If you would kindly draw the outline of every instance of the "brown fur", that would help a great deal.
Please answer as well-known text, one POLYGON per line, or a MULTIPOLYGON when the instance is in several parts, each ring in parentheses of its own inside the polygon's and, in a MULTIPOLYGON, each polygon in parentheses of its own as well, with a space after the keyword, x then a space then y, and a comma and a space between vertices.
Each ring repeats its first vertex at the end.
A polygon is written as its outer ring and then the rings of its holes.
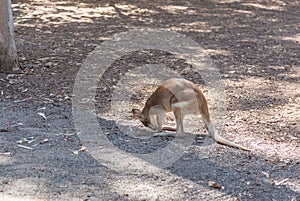
POLYGON ((157 130, 161 132, 163 130, 173 130, 170 128, 162 127, 163 122, 164 118, 166 112, 173 112, 175 117, 176 123, 176 135, 180 137, 184 137, 183 123, 183 119, 186 114, 201 114, 203 120, 209 133, 216 142, 249 151, 251 150, 247 148, 227 140, 219 135, 217 131, 212 127, 207 102, 202 92, 197 85, 187 80, 179 78, 174 78, 166 81, 161 84, 156 90, 148 99, 142 111, 137 109, 133 109, 132 111, 135 117, 139 118, 144 125, 157 130))

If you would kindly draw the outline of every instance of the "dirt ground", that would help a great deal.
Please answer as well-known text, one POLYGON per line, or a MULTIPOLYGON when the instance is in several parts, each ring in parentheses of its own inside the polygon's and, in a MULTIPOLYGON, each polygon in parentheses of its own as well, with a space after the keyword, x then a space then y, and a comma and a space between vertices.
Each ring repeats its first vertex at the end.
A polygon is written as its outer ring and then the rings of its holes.
MULTIPOLYGON (((13 0, 16 41, 22 72, 18 74, 0 74, 0 200, 156 200, 270 200, 275 201, 300 200, 300 136, 299 132, 300 112, 300 4, 298 0, 205 0, 181 1, 175 0, 161 1, 157 0, 147 1, 101 1, 13 0), (199 136, 174 163, 167 167, 160 168, 154 164, 146 164, 128 169, 122 164, 131 162, 129 158, 113 158, 106 163, 97 159, 88 145, 84 143, 74 123, 74 111, 71 104, 74 99, 73 88, 76 76, 88 55, 105 41, 109 41, 114 34, 145 27, 159 28, 180 33, 197 42, 213 60, 224 82, 227 106, 223 136, 251 148, 251 153, 214 143, 201 143, 201 136, 208 136, 203 125, 193 131, 199 136), (109 161, 115 161, 121 168, 112 169, 109 161)), ((98 84, 95 101, 96 111, 99 124, 109 140, 124 153, 145 153, 164 147, 174 139, 170 138, 154 138, 137 140, 121 132, 116 124, 117 118, 111 114, 110 106, 113 90, 122 76, 137 66, 159 64, 165 65, 176 71, 178 75, 191 80, 206 88, 200 77, 184 59, 178 59, 175 55, 157 50, 145 50, 133 52, 119 59, 106 70, 98 84)), ((138 90, 131 100, 130 105, 141 107, 154 86, 138 90)), ((142 127, 130 114, 128 110, 129 127, 142 127)), ((136 164, 134 157, 131 164, 136 164)))

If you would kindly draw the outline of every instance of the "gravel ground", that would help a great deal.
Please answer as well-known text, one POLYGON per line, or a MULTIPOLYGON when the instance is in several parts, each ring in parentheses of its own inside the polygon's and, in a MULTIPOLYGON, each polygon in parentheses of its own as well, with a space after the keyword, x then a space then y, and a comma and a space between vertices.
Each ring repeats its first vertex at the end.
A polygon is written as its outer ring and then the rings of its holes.
MULTIPOLYGON (((229 0, 197 1, 83 1, 39 1, 17 1, 13 2, 16 39, 22 70, 20 74, 0 74, 0 200, 221 200, 294 200, 300 200, 300 140, 299 133, 300 111, 299 71, 300 37, 300 5, 297 0, 287 1, 272 0, 264 1, 229 0), (136 107, 140 108, 158 83, 144 73, 137 76, 145 82, 153 80, 152 84, 137 88, 132 87, 134 92, 126 103, 116 102, 122 112, 114 111, 111 106, 115 101, 113 94, 118 90, 118 85, 126 75, 136 75, 134 69, 138 67, 163 65, 185 78, 193 81, 204 88, 205 96, 211 91, 196 70, 186 60, 168 52, 155 49, 135 51, 121 57, 108 67, 99 80, 95 89, 89 88, 82 91, 83 96, 89 90, 95 91, 95 98, 88 97, 78 104, 73 92, 77 73, 81 71, 89 55, 105 42, 109 42, 114 34, 145 27, 158 28, 180 33, 197 42, 212 59, 221 76, 226 96, 226 113, 221 118, 225 125, 219 125, 223 136, 253 149, 250 153, 214 143, 196 117, 191 117, 185 122, 188 134, 187 141, 178 141, 171 137, 136 137, 127 133, 150 134, 150 130, 143 128, 141 124, 131 116, 130 109, 136 107), (179 146, 165 155, 159 155, 151 161, 142 157, 163 149, 172 143, 189 146, 179 146), (175 157, 176 161, 165 167, 160 166, 167 156, 175 157), (104 135, 92 135, 94 129, 91 123, 99 125, 104 135), (90 101, 95 108, 91 111, 82 111, 81 105, 89 105, 90 101), (107 144, 98 141, 105 138, 118 149, 107 149, 107 144), (78 130, 78 126, 84 127, 84 132, 78 130), (96 122, 89 117, 97 117, 96 122)), ((168 116, 167 123, 174 125, 173 116, 168 116)), ((214 115, 215 107, 209 99, 211 111, 214 115)))

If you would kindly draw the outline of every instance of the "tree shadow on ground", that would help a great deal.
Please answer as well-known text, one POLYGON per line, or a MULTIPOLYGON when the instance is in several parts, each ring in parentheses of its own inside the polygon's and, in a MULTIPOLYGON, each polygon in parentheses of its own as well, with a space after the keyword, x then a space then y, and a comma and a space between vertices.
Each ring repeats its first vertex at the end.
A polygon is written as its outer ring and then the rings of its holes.
MULTIPOLYGON (((299 77, 294 69, 299 67, 299 2, 295 0, 270 2, 260 1, 172 1, 162 1, 156 0, 146 3, 142 1, 81 1, 77 2, 33 1, 14 1, 15 29, 20 61, 24 74, 10 83, 6 75, 1 74, 1 99, 15 104, 15 111, 30 107, 30 111, 23 116, 31 117, 42 107, 53 105, 62 109, 51 111, 51 106, 45 113, 54 116, 46 122, 29 120, 23 125, 29 127, 33 124, 47 129, 45 133, 14 130, 2 137, 4 145, 9 147, 15 162, 1 166, 0 178, 41 178, 46 180, 49 192, 54 192, 58 195, 66 191, 73 193, 78 189, 87 197, 94 193, 89 187, 93 186, 103 190, 107 184, 94 180, 105 176, 109 181, 110 176, 104 175, 99 170, 99 165, 90 155, 81 153, 76 158, 69 149, 77 150, 80 142, 76 136, 73 141, 49 132, 49 124, 53 123, 55 129, 61 130, 65 127, 74 127, 70 122, 58 124, 63 118, 60 114, 71 108, 70 99, 76 74, 85 58, 96 46, 109 39, 114 34, 142 27, 161 28, 179 32, 193 39, 210 54, 220 72, 227 79, 238 83, 250 77, 288 84, 298 83, 299 77), (32 136, 49 138, 49 144, 42 145, 35 151, 23 150, 16 147, 15 142, 26 136, 32 136), (71 183, 76 189, 61 187, 71 183), (32 102, 23 101, 32 96, 32 102), (35 105, 34 110, 31 109, 33 101, 35 105), (12 102, 21 100, 21 104, 12 102), (297 74, 293 77, 289 77, 290 74, 297 74), (84 189, 81 182, 85 182, 84 189)), ((178 176, 203 185, 207 185, 207 180, 214 180, 226 188, 222 191, 229 195, 233 194, 247 200, 258 198, 262 200, 278 199, 285 200, 288 195, 290 199, 300 193, 285 185, 273 185, 273 181, 288 178, 298 183, 299 162, 270 162, 269 158, 253 154, 245 154, 222 150, 222 156, 204 158, 194 153, 189 153, 167 170, 178 176), (230 158, 231 164, 225 164, 224 158, 230 158), (295 173, 295 178, 291 178, 291 173, 295 173)), ((269 87, 253 92, 257 98, 250 100, 246 97, 238 99, 241 105, 234 105, 231 110, 249 110, 248 104, 257 105, 261 109, 286 104, 285 98, 277 97, 273 106, 268 103, 277 95, 266 93, 269 87)), ((126 196, 108 192, 108 196, 125 200, 126 196)), ((194 77, 192 72, 189 76, 197 83, 201 83, 201 78, 194 77)), ((174 66, 186 65, 184 61, 173 61, 174 66)), ((65 112, 66 117, 72 119, 72 112, 65 112)), ((15 121, 20 117, 14 116, 11 121, 15 121)), ((145 61, 132 63, 138 65, 145 61)), ((103 172, 109 171, 103 167, 103 172)), ((162 58, 159 62, 165 62, 162 58)))
MULTIPOLYGON (((42 182, 38 185, 48 187, 40 192, 50 196, 49 199, 66 193, 70 196, 80 196, 82 199, 100 195, 95 195, 93 188, 103 189, 106 193, 100 196, 109 196, 116 199, 127 200, 126 196, 110 192, 109 180, 111 175, 118 173, 110 169, 105 167, 109 161, 97 161, 89 153, 79 152, 78 155, 71 152, 79 148, 80 141, 76 135, 66 137, 53 132, 25 128, 27 129, 13 130, 7 134, 4 140, 12 153, 13 157, 13 162, 7 164, 1 165, 0 177, 3 182, 7 182, 4 186, 10 185, 10 180, 18 180, 27 179, 28 182, 42 182), (36 139, 50 138, 49 143, 38 145, 34 151, 18 148, 14 142, 19 140, 20 136, 25 137, 32 137, 36 139)), ((267 200, 277 199, 278 200, 290 200, 300 194, 283 183, 279 185, 275 183, 288 179, 293 182, 297 182, 299 169, 299 161, 283 161, 275 162, 268 158, 263 157, 254 153, 249 153, 237 150, 229 147, 222 151, 222 154, 214 152, 219 150, 221 145, 195 143, 189 151, 181 156, 176 162, 166 169, 169 172, 177 177, 191 181, 210 190, 226 194, 224 197, 239 198, 243 200, 250 200, 254 199, 267 200), (224 188, 220 190, 214 189, 208 186, 208 181, 213 181, 224 188), (225 154, 227 161, 223 160, 225 154)), ((112 136, 108 138, 114 145, 125 153, 132 153, 123 143, 121 132, 111 134, 112 136)), ((134 146, 140 147, 140 154, 144 154, 145 147, 140 140, 131 140, 130 149, 134 146)), ((148 182, 157 185, 161 178, 155 179, 151 172, 146 173, 152 176, 143 179, 148 182)), ((102 128, 106 126, 111 127, 115 122, 102 119, 98 119, 102 128)), ((166 145, 163 138, 155 138, 156 143, 166 145)), ((132 165, 133 161, 127 161, 128 165, 132 165)), ((137 176, 139 172, 126 173, 133 174, 137 176)), ((164 184, 172 186, 172 182, 164 184)), ((117 161, 123 159, 113 158, 117 161)), ((139 153, 136 148, 135 152, 139 153)))

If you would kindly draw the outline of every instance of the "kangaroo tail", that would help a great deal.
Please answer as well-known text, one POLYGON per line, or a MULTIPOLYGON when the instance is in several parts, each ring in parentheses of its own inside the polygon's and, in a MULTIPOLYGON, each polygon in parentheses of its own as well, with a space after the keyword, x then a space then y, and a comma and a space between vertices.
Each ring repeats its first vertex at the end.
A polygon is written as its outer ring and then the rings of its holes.
POLYGON ((164 127, 163 126, 162 130, 171 131, 176 131, 176 128, 170 127, 166 127, 168 126, 164 127))
POLYGON ((226 139, 219 135, 217 131, 215 131, 215 130, 212 126, 209 121, 204 121, 207 129, 209 133, 215 141, 221 144, 227 145, 233 147, 235 147, 246 151, 250 151, 252 150, 243 146, 230 141, 226 139))
POLYGON ((212 136, 215 141, 221 144, 223 144, 238 148, 246 151, 250 151, 252 150, 243 146, 230 141, 226 139, 221 136, 216 132, 213 136, 212 136))

